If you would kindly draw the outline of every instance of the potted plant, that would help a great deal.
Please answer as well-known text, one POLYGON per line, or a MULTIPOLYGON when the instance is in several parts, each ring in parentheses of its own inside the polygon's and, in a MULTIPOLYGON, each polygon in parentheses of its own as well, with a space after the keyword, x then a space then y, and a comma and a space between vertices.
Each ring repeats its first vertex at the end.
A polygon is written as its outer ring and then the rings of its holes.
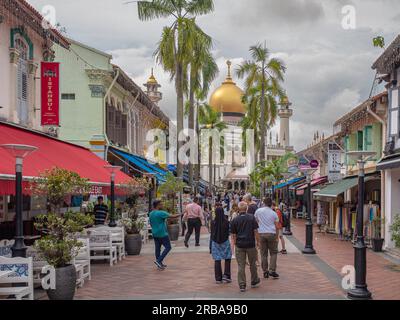
POLYGON ((141 251, 142 245, 142 236, 140 233, 143 229, 145 222, 144 218, 139 218, 135 210, 131 209, 128 214, 128 217, 121 219, 121 223, 124 227, 126 232, 125 239, 125 248, 128 255, 139 255, 141 251))
MULTIPOLYGON (((164 195, 167 200, 165 202, 165 209, 172 215, 177 214, 176 203, 176 197, 178 192, 182 192, 183 188, 185 187, 185 183, 179 179, 175 177, 171 172, 166 175, 166 182, 159 187, 159 192, 164 195)), ((179 239, 179 218, 170 218, 167 222, 169 236, 171 241, 175 241, 179 239)))
POLYGON ((88 180, 82 178, 76 173, 60 168, 55 168, 45 171, 38 179, 35 179, 32 185, 32 193, 37 196, 46 196, 50 209, 47 214, 38 216, 35 227, 42 232, 43 237, 35 242, 35 246, 47 262, 55 268, 56 278, 56 288, 47 291, 48 297, 52 300, 69 300, 73 299, 75 293, 76 279, 76 272, 75 267, 72 263, 79 250, 81 245, 77 240, 75 235, 83 231, 85 226, 93 224, 93 216, 80 213, 67 212, 61 215, 61 209, 65 198, 74 194, 84 194, 90 190, 88 180))
POLYGON ((375 217, 372 221, 372 233, 373 231, 372 238, 372 248, 374 252, 382 252, 382 249, 384 240, 381 235, 381 229, 383 221, 384 220, 380 217, 375 217))
POLYGON ((399 248, 400 248, 400 215, 397 215, 394 219, 393 223, 390 227, 390 231, 391 233, 392 239, 395 243, 395 246, 399 248))

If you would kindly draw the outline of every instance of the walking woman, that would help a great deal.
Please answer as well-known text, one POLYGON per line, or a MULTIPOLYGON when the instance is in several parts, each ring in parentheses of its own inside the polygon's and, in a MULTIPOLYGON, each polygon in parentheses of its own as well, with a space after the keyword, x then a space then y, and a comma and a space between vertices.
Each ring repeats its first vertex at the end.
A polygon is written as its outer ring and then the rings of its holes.
POLYGON ((232 254, 231 247, 229 239, 229 223, 228 218, 225 214, 221 204, 216 204, 215 217, 211 224, 211 252, 212 256, 215 261, 215 279, 217 284, 228 283, 232 283, 231 276, 231 264, 232 254), (223 275, 222 271, 222 260, 225 260, 224 273, 223 275))
MULTIPOLYGON (((229 221, 232 222, 234 218, 236 218, 239 214, 239 209, 237 204, 235 203, 234 202, 230 211, 229 221)), ((235 259, 235 247, 233 241, 232 236, 230 236, 231 249, 232 255, 232 259, 235 259)))

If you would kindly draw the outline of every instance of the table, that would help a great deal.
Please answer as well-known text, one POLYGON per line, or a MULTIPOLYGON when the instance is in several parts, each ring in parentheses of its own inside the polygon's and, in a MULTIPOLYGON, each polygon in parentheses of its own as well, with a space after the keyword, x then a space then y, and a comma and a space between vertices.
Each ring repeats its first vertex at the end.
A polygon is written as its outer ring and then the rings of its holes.
POLYGON ((3 278, 5 278, 12 274, 13 274, 14 271, 0 271, 0 279, 3 278))

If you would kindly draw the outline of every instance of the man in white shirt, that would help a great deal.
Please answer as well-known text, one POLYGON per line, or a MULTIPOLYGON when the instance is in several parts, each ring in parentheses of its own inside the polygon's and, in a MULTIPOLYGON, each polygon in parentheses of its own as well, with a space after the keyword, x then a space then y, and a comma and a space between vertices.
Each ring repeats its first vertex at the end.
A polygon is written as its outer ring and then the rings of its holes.
POLYGON ((261 255, 264 278, 270 278, 277 279, 280 277, 276 272, 277 262, 278 246, 279 236, 278 232, 279 228, 279 218, 276 212, 271 209, 272 204, 272 200, 269 198, 265 198, 264 203, 265 207, 258 209, 255 213, 255 217, 258 223, 259 227, 258 231, 260 236, 261 255), (270 256, 270 263, 268 263, 268 251, 270 256))

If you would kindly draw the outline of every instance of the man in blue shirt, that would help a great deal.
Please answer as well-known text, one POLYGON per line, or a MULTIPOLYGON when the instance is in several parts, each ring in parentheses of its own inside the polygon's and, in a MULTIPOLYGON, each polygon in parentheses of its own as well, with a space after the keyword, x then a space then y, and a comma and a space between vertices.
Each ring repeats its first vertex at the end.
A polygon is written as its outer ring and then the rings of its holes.
POLYGON ((156 200, 153 204, 154 211, 150 212, 149 218, 152 229, 152 233, 155 245, 155 253, 156 259, 155 263, 159 270, 164 270, 167 266, 163 262, 165 258, 171 250, 171 245, 168 233, 166 221, 169 218, 176 218, 180 216, 179 214, 175 215, 171 215, 167 212, 163 210, 163 205, 160 200, 156 200), (161 254, 161 246, 164 246, 164 250, 161 254))

